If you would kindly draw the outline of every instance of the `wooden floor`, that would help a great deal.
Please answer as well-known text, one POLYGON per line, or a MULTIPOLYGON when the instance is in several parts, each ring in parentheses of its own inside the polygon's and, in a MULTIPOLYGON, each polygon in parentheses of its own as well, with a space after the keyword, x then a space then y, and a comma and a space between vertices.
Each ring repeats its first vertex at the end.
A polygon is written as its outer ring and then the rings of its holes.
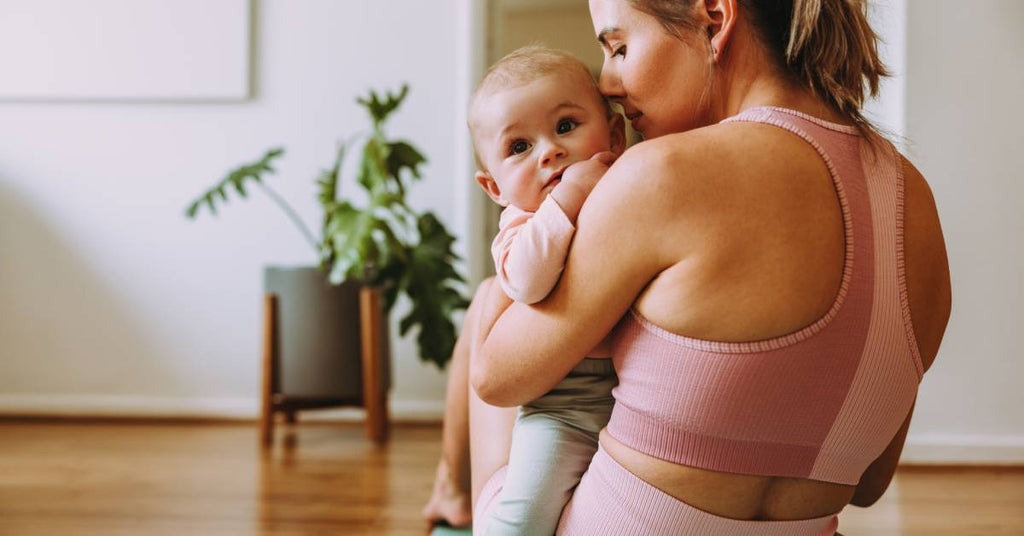
MULTIPOLYGON (((257 446, 257 427, 253 424, 173 424, 0 421, 0 536, 24 536, 295 535, 426 535, 427 529, 418 512, 428 497, 434 467, 440 452, 440 429, 436 426, 395 426, 391 445, 377 449, 365 440, 360 426, 332 424, 301 424, 267 456, 257 446)), ((902 467, 891 490, 870 510, 849 507, 840 518, 844 535, 950 535, 1024 535, 1024 468, 955 469, 902 467)))

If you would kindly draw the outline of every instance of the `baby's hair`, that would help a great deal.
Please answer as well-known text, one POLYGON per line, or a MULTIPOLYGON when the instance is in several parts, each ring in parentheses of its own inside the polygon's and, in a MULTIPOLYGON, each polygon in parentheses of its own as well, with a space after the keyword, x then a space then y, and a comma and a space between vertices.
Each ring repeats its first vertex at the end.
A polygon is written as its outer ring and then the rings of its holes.
MULTIPOLYGON (((487 71, 471 96, 468 121, 469 128, 473 133, 476 123, 477 104, 480 98, 503 89, 525 85, 547 76, 558 75, 577 79, 591 89, 603 104, 609 119, 613 112, 607 100, 601 94, 593 75, 585 64, 578 58, 567 52, 538 44, 533 44, 516 49, 493 64, 487 71)), ((474 150, 478 169, 484 169, 476 150, 474 150)))

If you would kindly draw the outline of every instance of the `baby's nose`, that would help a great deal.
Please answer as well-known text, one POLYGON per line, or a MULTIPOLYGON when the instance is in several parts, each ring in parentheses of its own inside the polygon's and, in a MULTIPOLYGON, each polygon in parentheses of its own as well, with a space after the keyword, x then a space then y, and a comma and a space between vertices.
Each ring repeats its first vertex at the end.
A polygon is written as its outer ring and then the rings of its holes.
POLYGON ((563 158, 567 155, 567 150, 559 144, 555 143, 551 143, 546 145, 541 157, 540 162, 543 165, 548 165, 558 159, 563 158))

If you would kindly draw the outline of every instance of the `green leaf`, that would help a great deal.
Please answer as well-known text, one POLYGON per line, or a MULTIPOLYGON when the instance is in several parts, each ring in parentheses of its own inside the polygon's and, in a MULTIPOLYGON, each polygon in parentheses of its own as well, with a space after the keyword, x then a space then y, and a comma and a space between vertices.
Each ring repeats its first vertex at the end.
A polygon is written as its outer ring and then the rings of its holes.
POLYGON ((372 206, 384 208, 390 211, 394 211, 394 214, 399 217, 408 214, 409 210, 405 203, 404 195, 400 192, 378 191, 371 199, 372 206))
POLYGON ((213 215, 217 213, 217 196, 222 204, 228 201, 227 187, 232 186, 241 196, 245 197, 244 185, 247 181, 260 182, 262 173, 273 173, 273 169, 269 164, 275 159, 284 154, 284 148, 277 148, 267 151, 261 159, 241 166, 233 170, 216 184, 205 191, 187 206, 185 213, 187 218, 194 219, 204 204, 213 215))
POLYGON ((442 369, 447 362, 455 345, 455 327, 451 319, 452 312, 468 307, 468 302, 454 287, 465 280, 454 270, 453 264, 458 258, 451 249, 454 239, 432 213, 427 212, 418 219, 417 225, 421 240, 413 249, 408 270, 401 284, 413 303, 411 310, 400 322, 400 333, 404 335, 414 327, 419 327, 417 338, 422 358, 435 363, 442 369))
POLYGON ((350 279, 363 279, 367 269, 366 265, 368 260, 365 256, 366 248, 360 245, 368 237, 371 216, 347 202, 343 202, 338 204, 328 216, 325 235, 330 242, 333 253, 333 264, 329 277, 332 283, 338 284, 350 279))
POLYGON ((426 158, 416 149, 408 143, 403 141, 389 143, 389 149, 386 161, 387 174, 401 184, 402 175, 401 171, 404 169, 409 169, 413 178, 417 179, 421 178, 419 171, 418 166, 426 162, 426 158))
POLYGON ((375 138, 371 138, 363 148, 363 158, 360 164, 357 180, 371 195, 375 192, 385 188, 387 183, 386 170, 385 170, 383 150, 379 141, 375 138))
POLYGON ((408 92, 408 84, 403 84, 397 96, 389 91, 385 100, 381 100, 375 91, 370 90, 368 98, 357 98, 357 102, 367 108, 374 123, 375 130, 379 130, 386 119, 402 102, 405 98, 408 92))
POLYGON ((333 165, 329 168, 322 170, 317 180, 318 190, 317 198, 322 205, 327 205, 335 202, 337 195, 337 186, 341 167, 344 157, 346 148, 344 144, 340 144, 337 150, 333 165))
POLYGON ((317 181, 318 189, 317 198, 323 208, 323 217, 320 250, 319 254, 322 267, 332 262, 334 257, 330 242, 331 238, 328 232, 330 217, 337 204, 337 186, 346 148, 345 144, 339 144, 333 165, 329 168, 322 171, 317 181))

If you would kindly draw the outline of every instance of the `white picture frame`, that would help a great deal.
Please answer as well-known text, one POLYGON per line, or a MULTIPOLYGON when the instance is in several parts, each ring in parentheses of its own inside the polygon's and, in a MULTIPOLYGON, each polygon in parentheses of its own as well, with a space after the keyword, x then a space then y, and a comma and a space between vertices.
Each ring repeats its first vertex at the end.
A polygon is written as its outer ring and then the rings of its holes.
POLYGON ((148 101, 243 100, 250 96, 251 0, 0 0, 0 100, 148 101))

